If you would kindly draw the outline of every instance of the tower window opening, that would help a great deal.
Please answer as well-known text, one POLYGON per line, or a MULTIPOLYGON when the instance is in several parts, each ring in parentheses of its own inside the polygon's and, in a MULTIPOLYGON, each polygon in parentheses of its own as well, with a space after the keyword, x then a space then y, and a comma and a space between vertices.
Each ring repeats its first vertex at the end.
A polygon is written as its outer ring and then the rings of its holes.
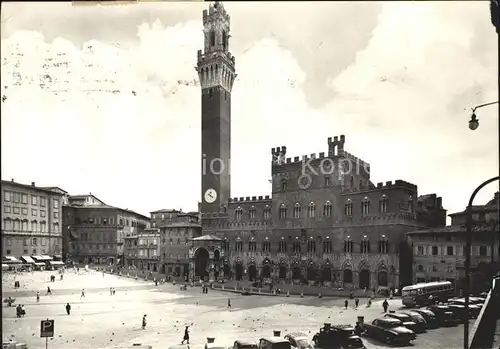
POLYGON ((215 33, 216 32, 212 31, 210 33, 210 44, 211 46, 215 46, 215 33))
POLYGON ((227 35, 225 31, 223 31, 222 34, 222 40, 223 50, 226 51, 227 47, 227 35))

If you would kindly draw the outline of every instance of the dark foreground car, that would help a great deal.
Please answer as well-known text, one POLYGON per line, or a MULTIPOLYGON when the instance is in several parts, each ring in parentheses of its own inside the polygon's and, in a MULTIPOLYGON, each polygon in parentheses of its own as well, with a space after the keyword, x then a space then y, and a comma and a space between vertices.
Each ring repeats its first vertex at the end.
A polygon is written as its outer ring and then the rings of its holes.
POLYGON ((449 307, 445 305, 432 305, 426 308, 431 311, 435 314, 437 323, 441 326, 453 326, 458 325, 461 321, 449 307))
MULTIPOLYGON (((471 318, 476 319, 481 311, 483 305, 479 305, 477 301, 473 298, 471 298, 469 304, 469 318, 471 318)), ((465 299, 461 298, 457 298, 453 299, 449 299, 449 305, 458 305, 463 308, 463 312, 465 311, 465 299)), ((460 307, 460 310, 456 310, 458 311, 462 310, 460 307)))
POLYGON ((432 329, 440 327, 436 319, 436 315, 431 311, 427 309, 414 309, 410 311, 413 312, 420 314, 427 322, 428 329, 432 329))
POLYGON ((388 344, 399 344, 404 345, 408 344, 416 338, 416 334, 411 330, 405 327, 401 321, 394 318, 386 317, 375 319, 371 324, 366 322, 363 326, 366 336, 374 339, 379 340, 388 344))
POLYGON ((401 313, 409 316, 414 323, 416 323, 421 332, 417 332, 419 333, 425 333, 428 327, 428 324, 424 317, 420 314, 416 312, 409 310, 406 311, 401 311, 401 313))
POLYGON ((364 349, 365 346, 362 340, 359 336, 355 334, 355 328, 350 325, 332 325, 328 323, 325 323, 318 333, 312 338, 317 347, 324 349, 335 349, 339 348, 360 349, 364 349))
POLYGON ((406 327, 416 333, 421 333, 425 332, 425 327, 420 326, 419 324, 415 323, 409 315, 399 312, 391 312, 387 314, 386 313, 384 317, 390 318, 394 318, 400 320, 403 324, 404 327, 406 327))

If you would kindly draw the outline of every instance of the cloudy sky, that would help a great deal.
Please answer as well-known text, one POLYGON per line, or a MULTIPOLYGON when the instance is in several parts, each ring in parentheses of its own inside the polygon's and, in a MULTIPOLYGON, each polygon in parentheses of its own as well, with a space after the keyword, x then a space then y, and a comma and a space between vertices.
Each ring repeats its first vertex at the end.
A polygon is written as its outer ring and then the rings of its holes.
MULTIPOLYGON (((233 88, 232 123, 232 197, 270 194, 270 148, 286 144, 289 157, 327 151, 327 137, 346 134, 346 150, 371 164, 372 182, 402 179, 418 185, 419 194, 438 193, 449 212, 463 210, 473 189, 485 180, 498 174, 498 106, 479 109, 480 127, 473 133, 467 127, 471 106, 498 100, 498 62, 495 31, 490 22, 488 2, 354 3, 303 2, 283 3, 229 2, 224 4, 232 19, 231 51, 236 57, 237 80, 233 88)), ((61 186, 72 194, 93 193, 105 202, 144 213, 161 208, 196 210, 200 197, 201 100, 195 67, 198 49, 203 47, 201 14, 208 4, 175 2, 98 7, 73 7, 68 3, 2 3, 2 96, 1 111, 2 179, 14 178, 19 182, 61 186)), ((489 200, 499 185, 491 185, 478 195, 477 204, 489 200)))

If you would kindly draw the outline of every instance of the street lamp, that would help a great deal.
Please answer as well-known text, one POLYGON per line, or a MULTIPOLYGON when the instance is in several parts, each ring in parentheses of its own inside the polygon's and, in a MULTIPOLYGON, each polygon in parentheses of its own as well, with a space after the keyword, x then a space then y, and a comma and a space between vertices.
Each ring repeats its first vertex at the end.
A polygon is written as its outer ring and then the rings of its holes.
POLYGON ((469 129, 473 131, 477 129, 479 126, 479 121, 475 113, 476 110, 483 107, 499 103, 499 101, 494 101, 496 102, 492 102, 476 106, 477 107, 472 108, 472 113, 471 118, 469 122, 469 129))
POLYGON ((484 187, 489 184, 500 179, 500 177, 496 176, 484 182, 475 189, 471 196, 467 207, 466 216, 466 238, 465 255, 466 259, 465 262, 465 275, 464 292, 465 300, 464 323, 464 341, 463 345, 464 349, 469 349, 469 307, 470 285, 470 271, 471 257, 472 231, 472 209, 473 201, 478 192, 484 187))

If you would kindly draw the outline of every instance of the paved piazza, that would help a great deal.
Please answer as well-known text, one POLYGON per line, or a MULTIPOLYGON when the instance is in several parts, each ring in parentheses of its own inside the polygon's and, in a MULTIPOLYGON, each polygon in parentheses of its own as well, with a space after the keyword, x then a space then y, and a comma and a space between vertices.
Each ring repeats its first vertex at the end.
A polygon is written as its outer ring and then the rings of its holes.
MULTIPOLYGON (((123 348, 138 343, 150 345, 155 349, 163 349, 180 343, 185 325, 191 324, 191 348, 202 349, 207 336, 215 336, 218 343, 230 345, 237 339, 256 339, 271 335, 273 329, 282 330, 282 335, 294 331, 302 331, 313 335, 324 322, 354 324, 359 314, 369 321, 381 314, 381 301, 374 302, 371 308, 365 308, 365 300, 361 300, 359 309, 342 310, 343 299, 326 299, 293 297, 245 296, 217 291, 201 294, 200 288, 190 288, 186 291, 180 291, 179 286, 167 285, 156 286, 149 282, 139 281, 97 272, 83 272, 80 276, 68 270, 63 280, 49 283, 50 272, 37 272, 14 275, 21 283, 21 290, 13 290, 14 274, 3 275, 3 297, 11 295, 17 303, 25 304, 26 316, 20 319, 16 318, 15 307, 9 308, 3 303, 3 342, 13 339, 27 343, 30 349, 45 349, 45 340, 40 337, 40 321, 47 318, 55 320, 55 337, 49 341, 49 349, 67 348, 72 349, 123 348), (141 330, 142 314, 147 314, 148 322, 146 330, 141 330), (72 305, 71 315, 66 315, 65 308, 66 301, 72 305), (36 304, 35 291, 40 290, 41 298, 40 303, 36 304), (45 296, 47 284, 53 291, 53 296, 45 296), (116 287, 116 296, 109 295, 109 287, 116 287), (86 298, 80 300, 81 288, 86 290, 86 298), (227 308, 228 297, 232 302, 232 309, 227 308)), ((414 348, 461 348, 464 330, 460 327, 438 329, 419 335, 414 344, 414 348)), ((364 339, 367 348, 380 348, 384 345, 364 339)), ((393 310, 400 306, 400 300, 390 302, 393 310)))

